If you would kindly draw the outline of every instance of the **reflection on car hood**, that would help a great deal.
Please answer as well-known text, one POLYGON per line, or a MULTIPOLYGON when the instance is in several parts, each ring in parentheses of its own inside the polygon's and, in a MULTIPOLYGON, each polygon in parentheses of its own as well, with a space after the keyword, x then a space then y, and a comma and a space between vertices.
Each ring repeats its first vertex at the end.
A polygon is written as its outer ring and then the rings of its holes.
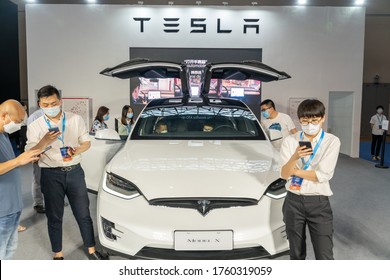
POLYGON ((118 175, 134 183, 148 200, 162 198, 243 198, 260 199, 265 190, 270 183, 279 177, 279 163, 273 159, 279 157, 268 141, 178 140, 155 140, 147 141, 129 141, 125 148, 118 153, 108 167, 108 171, 118 175))

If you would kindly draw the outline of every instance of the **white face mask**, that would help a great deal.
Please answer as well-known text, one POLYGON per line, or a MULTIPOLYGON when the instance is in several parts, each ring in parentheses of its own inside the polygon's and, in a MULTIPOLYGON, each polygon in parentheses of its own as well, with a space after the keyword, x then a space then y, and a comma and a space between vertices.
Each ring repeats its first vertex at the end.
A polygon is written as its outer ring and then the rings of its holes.
POLYGON ((21 129, 21 123, 15 123, 15 122, 11 120, 11 122, 7 124, 4 124, 3 129, 4 127, 4 132, 9 133, 7 134, 11 134, 21 129))
POLYGON ((167 130, 163 130, 158 133, 163 134, 168 133, 168 131, 167 130))
POLYGON ((43 110, 44 114, 48 116, 49 117, 53 117, 57 116, 60 112, 61 110, 60 106, 53 106, 55 107, 45 108, 40 108, 43 110))
POLYGON ((320 128, 320 124, 316 124, 316 125, 310 123, 306 125, 301 125, 303 132, 308 135, 316 135, 319 131, 321 127, 320 128))
POLYGON ((379 108, 377 111, 378 114, 382 114, 383 113, 383 109, 379 108))

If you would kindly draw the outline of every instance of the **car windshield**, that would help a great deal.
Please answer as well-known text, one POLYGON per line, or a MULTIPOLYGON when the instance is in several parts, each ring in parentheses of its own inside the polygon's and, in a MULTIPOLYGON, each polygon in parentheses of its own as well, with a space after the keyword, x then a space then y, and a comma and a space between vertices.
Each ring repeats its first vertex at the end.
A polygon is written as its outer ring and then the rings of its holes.
POLYGON ((134 129, 131 135, 131 139, 205 139, 238 140, 266 140, 264 134, 256 118, 249 109, 214 106, 174 106, 170 107, 156 107, 144 110, 140 116, 134 129))

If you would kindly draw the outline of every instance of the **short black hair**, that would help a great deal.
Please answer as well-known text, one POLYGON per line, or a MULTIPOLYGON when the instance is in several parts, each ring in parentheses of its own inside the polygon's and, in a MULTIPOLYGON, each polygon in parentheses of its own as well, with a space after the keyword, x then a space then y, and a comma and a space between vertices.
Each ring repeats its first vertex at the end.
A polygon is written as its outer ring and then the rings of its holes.
POLYGON ((316 99, 306 99, 299 104, 297 111, 298 118, 303 118, 303 117, 307 118, 320 117, 324 117, 325 113, 325 108, 324 104, 320 101, 316 99))
POLYGON ((380 107, 383 111, 384 109, 384 107, 382 105, 378 105, 376 108, 377 111, 380 107))
POLYGON ((276 109, 274 102, 270 99, 267 99, 263 101, 262 101, 260 105, 260 106, 264 105, 268 105, 266 106, 270 107, 274 108, 275 111, 276 109))
POLYGON ((38 98, 38 102, 42 97, 48 97, 54 95, 54 94, 57 95, 58 99, 62 98, 61 97, 59 92, 58 89, 51 85, 47 85, 39 89, 39 90, 37 94, 38 98))

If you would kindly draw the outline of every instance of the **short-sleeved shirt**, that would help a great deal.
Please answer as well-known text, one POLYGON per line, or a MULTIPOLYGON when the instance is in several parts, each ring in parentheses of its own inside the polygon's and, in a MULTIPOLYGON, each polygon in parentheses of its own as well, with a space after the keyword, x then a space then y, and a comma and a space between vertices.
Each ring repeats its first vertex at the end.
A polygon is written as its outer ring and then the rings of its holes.
MULTIPOLYGON (((20 168, 15 168, 1 175, 0 176, 0 217, 2 217, 22 211, 23 207, 22 199, 21 180, 21 173, 20 168)), ((0 162, 2 163, 6 162, 15 158, 14 152, 8 136, 6 133, 0 133, 0 162)))
MULTIPOLYGON (((333 194, 330 187, 329 181, 333 176, 339 153, 340 147, 340 142, 339 138, 329 133, 324 132, 324 137, 316 153, 307 170, 313 170, 315 171, 318 182, 316 182, 304 179, 302 183, 300 191, 290 190, 289 188, 291 181, 291 177, 288 181, 286 185, 287 190, 299 195, 319 195, 330 196, 333 194)), ((295 152, 301 138, 301 132, 297 132, 296 134, 287 136, 283 142, 280 150, 281 160, 281 166, 285 165, 290 159, 295 152)), ((314 151, 323 131, 321 129, 317 136, 312 141, 312 146, 314 151)), ((303 169, 303 164, 301 160, 298 160, 296 168, 303 169)), ((310 156, 303 158, 306 162, 309 160, 310 156)), ((303 136, 304 142, 309 140, 303 136)))
POLYGON ((286 114, 278 112, 277 116, 275 118, 271 119, 262 119, 262 123, 264 128, 269 131, 272 130, 276 130, 281 131, 282 135, 283 138, 278 140, 272 141, 272 143, 276 148, 280 148, 284 138, 290 135, 290 130, 295 129, 295 125, 292 120, 290 116, 286 114))
POLYGON ((372 130, 372 134, 377 135, 383 135, 384 130, 383 129, 379 129, 379 125, 382 125, 383 120, 387 120, 386 116, 382 115, 375 114, 375 115, 371 117, 370 124, 373 124, 372 130))
POLYGON ((68 146, 73 148, 77 147, 82 143, 90 140, 88 132, 85 126, 85 123, 81 116, 70 112, 63 112, 58 124, 56 124, 50 120, 44 115, 38 118, 27 127, 27 141, 26 150, 28 150, 35 146, 45 136, 48 131, 49 125, 52 127, 57 126, 62 134, 55 141, 50 144, 52 148, 44 153, 40 158, 38 164, 41 168, 45 168, 69 166, 77 164, 81 162, 81 154, 72 157, 72 160, 64 162, 61 155, 60 148, 68 146), (65 123, 65 133, 63 133, 63 123, 65 123), (61 140, 63 136, 63 143, 61 140), (49 121, 48 125, 47 121, 49 121))

